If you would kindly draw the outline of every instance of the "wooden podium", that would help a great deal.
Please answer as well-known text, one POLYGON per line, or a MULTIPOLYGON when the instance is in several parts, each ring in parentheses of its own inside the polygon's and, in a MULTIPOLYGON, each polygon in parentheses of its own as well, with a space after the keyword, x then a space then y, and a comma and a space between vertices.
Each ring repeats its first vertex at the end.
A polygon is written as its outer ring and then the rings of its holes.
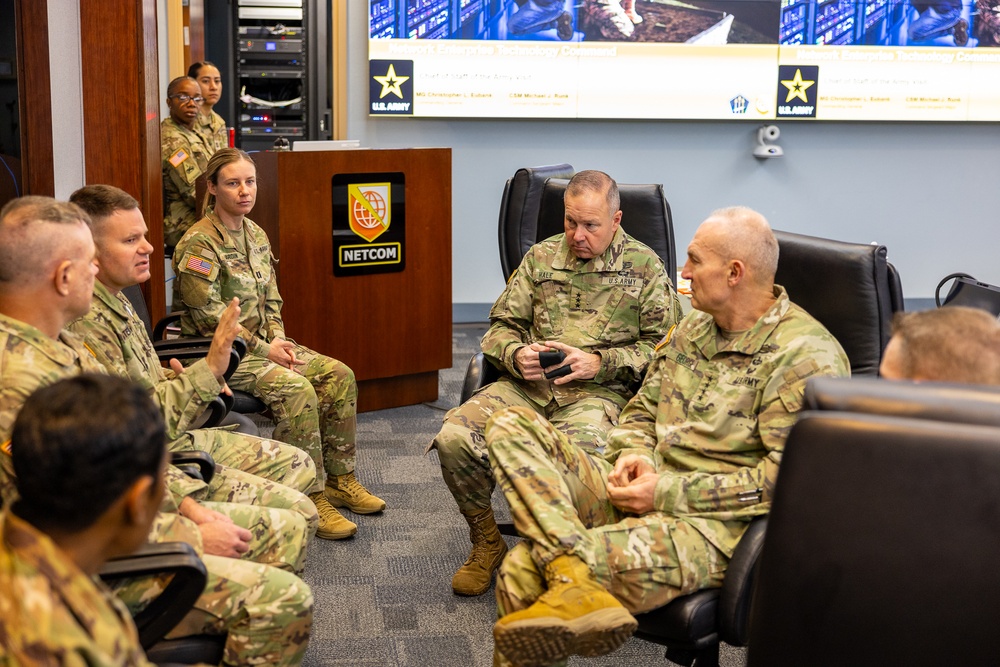
MULTIPOLYGON (((282 312, 287 335, 297 342, 348 364, 354 370, 359 386, 358 410, 367 411, 436 400, 438 395, 438 370, 452 366, 451 239, 451 149, 426 149, 361 149, 315 152, 261 152, 253 155, 258 167, 258 202, 249 217, 267 230, 276 259, 279 289, 284 301, 282 312), (334 177, 356 177, 401 172, 405 179, 405 268, 401 271, 368 275, 334 276, 334 211, 348 203, 334 200, 334 177)), ((368 241, 357 237, 360 248, 368 241)))

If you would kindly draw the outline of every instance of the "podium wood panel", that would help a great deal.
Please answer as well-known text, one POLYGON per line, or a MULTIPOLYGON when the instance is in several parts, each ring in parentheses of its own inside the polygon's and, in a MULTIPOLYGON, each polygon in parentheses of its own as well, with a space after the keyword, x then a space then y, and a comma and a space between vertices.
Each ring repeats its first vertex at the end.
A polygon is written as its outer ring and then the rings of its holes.
POLYGON ((282 312, 287 335, 304 345, 345 362, 353 369, 359 384, 359 412, 437 400, 438 369, 451 367, 451 149, 354 150, 323 152, 265 152, 253 154, 258 166, 258 198, 250 217, 267 231, 277 262, 278 286, 285 303, 282 312), (334 277, 332 177, 338 174, 362 174, 401 171, 405 176, 405 269, 401 272, 345 277, 334 277))

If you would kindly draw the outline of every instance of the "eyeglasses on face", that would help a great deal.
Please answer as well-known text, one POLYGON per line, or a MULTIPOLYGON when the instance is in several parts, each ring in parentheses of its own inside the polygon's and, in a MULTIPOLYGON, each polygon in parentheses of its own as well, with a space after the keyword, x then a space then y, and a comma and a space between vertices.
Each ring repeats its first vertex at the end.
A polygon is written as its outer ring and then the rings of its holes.
POLYGON ((204 99, 201 95, 192 97, 188 95, 184 94, 174 94, 172 95, 168 95, 168 98, 172 98, 177 99, 180 103, 185 104, 192 101, 198 104, 203 103, 204 99))

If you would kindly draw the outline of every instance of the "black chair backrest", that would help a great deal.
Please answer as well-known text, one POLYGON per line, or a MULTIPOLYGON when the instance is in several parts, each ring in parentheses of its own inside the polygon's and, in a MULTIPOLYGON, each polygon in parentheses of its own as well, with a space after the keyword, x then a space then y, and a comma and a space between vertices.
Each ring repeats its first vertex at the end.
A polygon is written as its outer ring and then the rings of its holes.
POLYGON ((824 325, 839 340, 851 363, 852 376, 877 375, 883 351, 889 339, 892 313, 903 309, 902 292, 897 271, 889 269, 884 246, 842 242, 774 230, 780 249, 776 283, 785 287, 791 300, 803 308, 824 325))
POLYGON ((810 379, 804 393, 805 409, 861 413, 994 426, 1000 427, 1000 387, 922 382, 890 381, 871 378, 839 378, 826 377, 810 379))
POLYGON ((1000 605, 1000 568, 995 567, 1000 545, 1000 428, 875 415, 806 412, 792 428, 786 447, 759 566, 750 622, 748 665, 774 667, 809 665, 994 665, 1000 652, 1000 636, 995 627, 1000 605))
MULTIPOLYGON (((619 184, 620 207, 623 212, 621 226, 629 235, 650 247, 664 262, 666 271, 672 283, 676 280, 676 255, 670 207, 665 196, 663 186, 659 184, 619 184)), ((569 179, 549 178, 544 185, 536 231, 537 242, 563 232, 565 211, 564 196, 569 179)))
POLYGON ((541 193, 547 178, 570 178, 574 173, 573 167, 567 163, 547 166, 523 168, 517 170, 512 178, 507 180, 501 200, 498 229, 498 236, 501 266, 505 281, 517 267, 529 248, 539 240, 536 233, 536 226, 541 199, 541 193))
POLYGON ((137 314, 142 320, 150 337, 153 335, 151 318, 149 313, 139 285, 133 285, 123 289, 122 294, 129 300, 137 314))

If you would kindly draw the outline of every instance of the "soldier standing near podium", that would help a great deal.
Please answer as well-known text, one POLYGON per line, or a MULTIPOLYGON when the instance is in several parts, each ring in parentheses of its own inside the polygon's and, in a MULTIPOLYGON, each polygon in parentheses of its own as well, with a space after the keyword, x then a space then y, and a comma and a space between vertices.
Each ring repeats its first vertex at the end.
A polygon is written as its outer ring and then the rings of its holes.
POLYGON ((167 101, 171 116, 161 122, 161 154, 164 189, 164 241, 167 247, 174 247, 184 234, 198 219, 195 198, 196 181, 205 171, 209 157, 214 152, 195 129, 203 99, 200 86, 194 79, 185 76, 176 78, 168 85, 167 101))

